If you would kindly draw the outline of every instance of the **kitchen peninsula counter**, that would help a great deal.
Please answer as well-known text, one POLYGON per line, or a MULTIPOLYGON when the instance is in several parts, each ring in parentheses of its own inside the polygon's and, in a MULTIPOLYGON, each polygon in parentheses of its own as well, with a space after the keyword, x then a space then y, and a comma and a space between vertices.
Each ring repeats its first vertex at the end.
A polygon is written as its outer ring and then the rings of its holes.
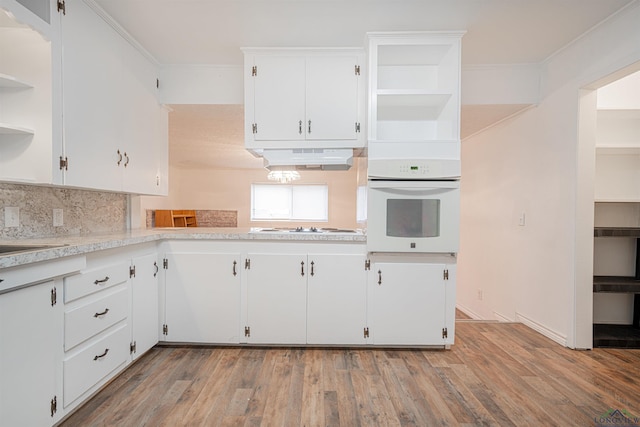
POLYGON ((80 255, 98 251, 163 240, 220 240, 243 241, 272 241, 293 242, 297 241, 314 242, 337 242, 366 243, 366 237, 362 232, 346 233, 308 233, 286 232, 260 232, 250 228, 157 228, 102 235, 66 236, 48 238, 5 240, 0 241, 4 245, 46 245, 47 247, 40 249, 14 253, 0 254, 0 269, 24 265, 36 262, 51 260, 67 256, 80 255))

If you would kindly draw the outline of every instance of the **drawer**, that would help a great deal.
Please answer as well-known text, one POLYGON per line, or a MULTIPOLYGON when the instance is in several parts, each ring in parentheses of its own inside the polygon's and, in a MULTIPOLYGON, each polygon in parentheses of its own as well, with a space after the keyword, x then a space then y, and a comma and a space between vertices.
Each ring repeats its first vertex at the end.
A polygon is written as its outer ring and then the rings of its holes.
POLYGON ((66 303, 82 297, 111 287, 129 280, 129 262, 119 262, 84 271, 77 275, 64 278, 65 298, 66 303))
POLYGON ((122 326, 63 362, 63 398, 65 407, 72 403, 86 392, 99 383, 107 380, 116 373, 116 369, 126 364, 129 359, 129 328, 127 324, 122 326))
POLYGON ((128 288, 125 287, 115 292, 81 306, 65 312, 64 319, 64 340, 65 352, 84 341, 94 336, 127 317, 129 312, 128 288))

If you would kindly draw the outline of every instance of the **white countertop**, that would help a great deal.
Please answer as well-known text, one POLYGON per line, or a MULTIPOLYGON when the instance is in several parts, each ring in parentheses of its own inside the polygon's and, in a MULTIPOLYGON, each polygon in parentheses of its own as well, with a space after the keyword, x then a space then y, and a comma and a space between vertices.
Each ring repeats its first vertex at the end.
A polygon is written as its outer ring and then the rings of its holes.
POLYGON ((63 245, 61 246, 10 254, 0 255, 0 269, 17 266, 69 256, 89 253, 97 251, 162 240, 237 240, 276 241, 321 241, 366 243, 366 236, 361 233, 307 233, 285 232, 258 232, 254 229, 246 228, 199 228, 160 228, 145 230, 137 230, 120 233, 104 235, 69 236, 49 238, 9 240, 0 240, 0 244, 9 245, 63 245))

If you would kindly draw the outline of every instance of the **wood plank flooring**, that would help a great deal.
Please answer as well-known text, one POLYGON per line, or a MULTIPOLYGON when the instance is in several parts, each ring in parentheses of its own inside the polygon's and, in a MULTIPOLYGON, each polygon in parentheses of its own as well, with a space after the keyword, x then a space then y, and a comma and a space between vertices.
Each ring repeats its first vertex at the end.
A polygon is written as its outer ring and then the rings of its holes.
MULTIPOLYGON (((584 426, 607 425, 606 412, 616 409, 640 417, 640 350, 597 349, 590 351, 575 351, 564 348, 520 324, 463 321, 457 323, 456 342, 451 350, 250 348, 205 348, 155 347, 64 422, 62 426, 397 426, 584 426)), ((625 425, 640 425, 632 420, 625 425)))

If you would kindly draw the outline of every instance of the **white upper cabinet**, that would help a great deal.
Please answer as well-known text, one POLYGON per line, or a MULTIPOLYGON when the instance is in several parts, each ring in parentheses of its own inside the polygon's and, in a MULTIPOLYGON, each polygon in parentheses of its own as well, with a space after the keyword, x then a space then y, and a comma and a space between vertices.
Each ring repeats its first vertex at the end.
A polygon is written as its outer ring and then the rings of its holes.
POLYGON ((369 33, 369 124, 368 137, 370 141, 459 141, 460 101, 460 60, 461 32, 395 32, 393 33, 369 33))
POLYGON ((166 157, 161 154, 168 150, 168 143, 160 126, 167 121, 162 117, 168 113, 158 104, 156 96, 157 80, 156 66, 149 61, 82 0, 66 0, 66 14, 61 17, 61 30, 63 47, 63 64, 62 83, 63 97, 64 157, 68 162, 65 172, 65 185, 144 194, 163 194, 162 182, 166 180, 166 157))
POLYGON ((120 34, 91 0, 64 0, 64 9, 58 10, 58 1, 40 0, 0 0, 0 181, 49 184, 141 194, 167 195, 168 155, 167 111, 157 101, 157 66, 120 34))
POLYGON ((296 49, 245 49, 245 141, 247 149, 276 148, 344 148, 363 147, 365 142, 363 125, 364 121, 364 92, 362 88, 362 69, 363 55, 360 49, 320 49, 311 51, 296 49))

